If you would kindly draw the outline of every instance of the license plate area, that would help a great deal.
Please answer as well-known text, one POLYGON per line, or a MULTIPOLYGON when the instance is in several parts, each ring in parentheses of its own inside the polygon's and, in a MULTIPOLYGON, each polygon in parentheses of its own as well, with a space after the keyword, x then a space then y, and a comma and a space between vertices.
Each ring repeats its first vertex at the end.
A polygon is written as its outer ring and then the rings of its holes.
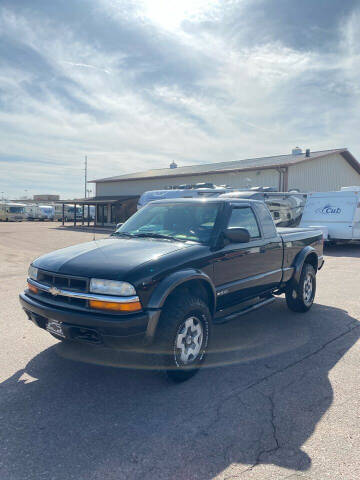
POLYGON ((62 322, 55 320, 50 319, 47 321, 46 328, 47 331, 63 338, 65 338, 65 335, 63 329, 62 322))

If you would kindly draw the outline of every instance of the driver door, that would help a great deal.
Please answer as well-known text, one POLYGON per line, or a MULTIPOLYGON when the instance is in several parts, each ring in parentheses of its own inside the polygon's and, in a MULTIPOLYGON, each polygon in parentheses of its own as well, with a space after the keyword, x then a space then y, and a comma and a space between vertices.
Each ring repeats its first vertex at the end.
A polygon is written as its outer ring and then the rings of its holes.
POLYGON ((227 228, 236 228, 234 227, 246 228, 250 234, 250 241, 247 243, 229 243, 222 248, 214 260, 214 272, 218 306, 219 310, 236 304, 246 299, 255 297, 265 289, 264 283, 261 277, 264 271, 264 255, 265 251, 264 246, 266 242, 262 235, 261 229, 254 211, 251 206, 233 206, 231 212, 227 228))

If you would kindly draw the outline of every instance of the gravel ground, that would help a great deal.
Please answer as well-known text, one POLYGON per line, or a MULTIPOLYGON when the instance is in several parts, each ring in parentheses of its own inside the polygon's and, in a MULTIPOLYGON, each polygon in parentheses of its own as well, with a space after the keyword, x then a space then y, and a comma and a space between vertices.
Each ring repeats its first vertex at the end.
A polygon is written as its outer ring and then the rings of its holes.
POLYGON ((5 480, 36 479, 70 480, 121 479, 174 479, 178 480, 235 479, 359 480, 360 476, 360 374, 360 322, 360 246, 341 246, 326 249, 326 265, 318 276, 318 291, 314 307, 306 315, 290 313, 282 297, 266 308, 227 324, 216 327, 212 359, 225 365, 204 369, 190 381, 179 385, 170 384, 159 372, 120 368, 123 359, 104 352, 94 354, 94 349, 82 348, 73 353, 27 320, 18 302, 18 294, 24 287, 28 265, 31 260, 43 253, 69 245, 92 240, 93 233, 64 229, 53 223, 0 223, 0 335, 2 342, 0 353, 0 478, 5 480), (95 363, 74 362, 75 355, 95 363))

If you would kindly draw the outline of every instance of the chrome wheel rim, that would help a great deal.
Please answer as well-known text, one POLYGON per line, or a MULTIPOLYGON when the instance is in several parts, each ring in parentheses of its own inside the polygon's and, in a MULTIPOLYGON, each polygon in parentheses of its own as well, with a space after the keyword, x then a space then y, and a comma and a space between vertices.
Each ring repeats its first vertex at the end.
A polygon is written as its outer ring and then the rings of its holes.
POLYGON ((304 282, 303 291, 303 295, 304 303, 309 306, 312 302, 313 298, 313 278, 311 274, 307 274, 307 275, 304 282))
POLYGON ((180 325, 175 340, 175 360, 178 365, 188 365, 194 362, 198 358, 201 351, 204 335, 202 323, 197 317, 193 316, 187 318, 184 323, 180 325))

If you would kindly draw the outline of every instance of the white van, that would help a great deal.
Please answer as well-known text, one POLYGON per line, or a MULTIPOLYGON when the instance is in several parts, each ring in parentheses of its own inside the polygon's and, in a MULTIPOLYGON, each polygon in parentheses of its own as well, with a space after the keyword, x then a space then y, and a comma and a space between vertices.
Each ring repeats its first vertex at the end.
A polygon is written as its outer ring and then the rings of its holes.
POLYGON ((211 188, 182 188, 176 189, 158 190, 148 191, 143 193, 140 198, 137 205, 138 210, 145 206, 147 204, 152 201, 165 199, 184 198, 192 198, 201 196, 208 197, 217 196, 222 194, 234 190, 227 187, 215 186, 211 188))
POLYGON ((304 227, 315 227, 323 230, 325 240, 326 238, 326 231, 328 236, 327 240, 332 241, 343 240, 347 241, 356 240, 360 240, 360 186, 344 187, 339 191, 312 193, 308 194, 300 225, 304 227))

